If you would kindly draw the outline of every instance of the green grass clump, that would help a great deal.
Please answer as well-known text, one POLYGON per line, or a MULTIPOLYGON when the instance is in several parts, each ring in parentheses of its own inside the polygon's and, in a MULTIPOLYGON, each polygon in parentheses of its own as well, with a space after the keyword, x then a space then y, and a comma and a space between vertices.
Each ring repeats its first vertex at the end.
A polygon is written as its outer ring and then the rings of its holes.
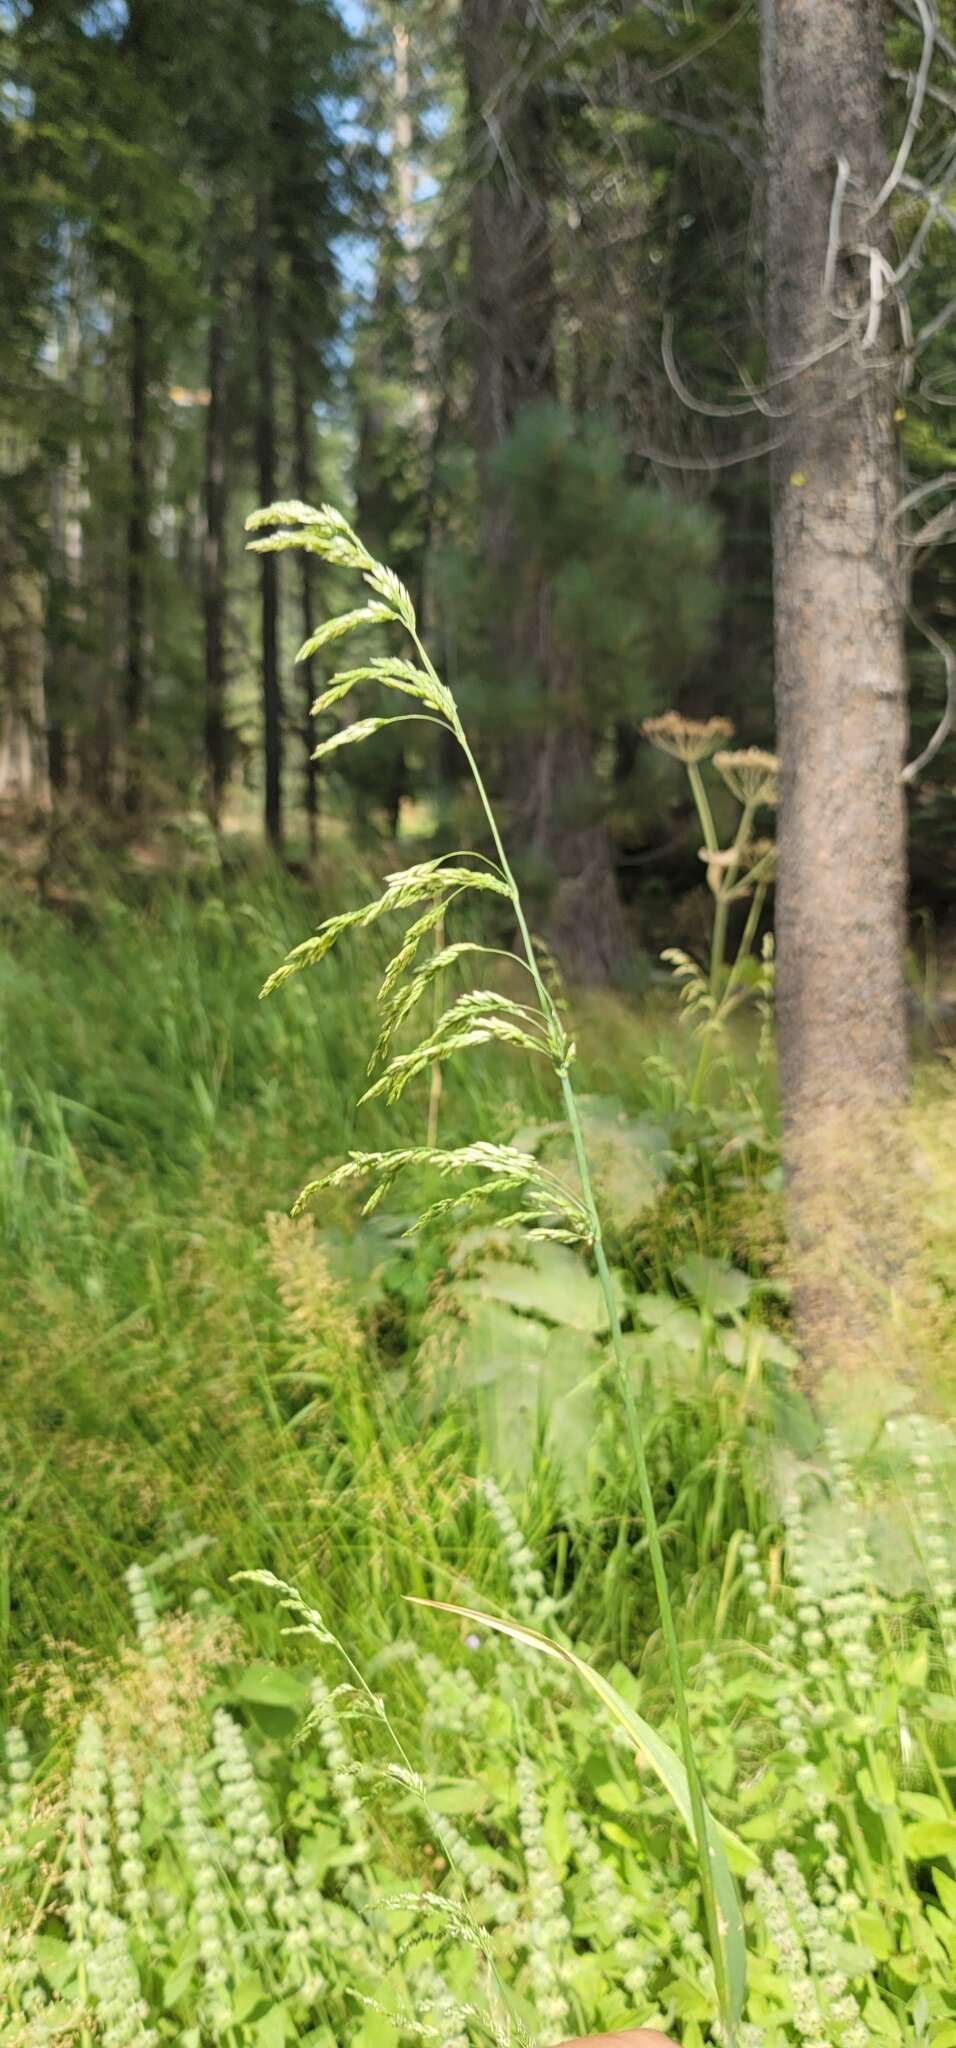
MULTIPOLYGON (((574 1647, 672 1744, 677 1740, 640 1515, 608 1365, 608 1328, 587 1260, 570 1246, 509 1244, 493 1227, 407 1239, 400 1200, 362 1224, 347 1193, 293 1224, 291 1196, 350 1149, 381 959, 342 952, 261 1007, 253 997, 277 957, 357 879, 335 874, 320 898, 277 874, 239 874, 88 899, 70 914, 9 903, 0 974, 4 1063, 0 1344, 5 1358, 0 1609, 6 1702, 0 1870, 0 2041, 265 2043, 300 2040, 384 2048, 397 2038, 500 2044, 644 2022, 710 2048, 718 2013, 689 1844, 658 1781, 561 1672, 478 1628, 407 1606, 406 1594, 520 1617, 574 1647), (322 1640, 285 1639, 275 1598, 232 1580, 250 1567, 295 1582, 322 1618, 322 1640)), ((898 1412, 882 1430, 864 1403, 826 1440, 799 1396, 772 1231, 777 1198, 771 1122, 715 1058, 704 1107, 689 1114, 675 1030, 580 1006, 583 1123, 594 1158, 668 1571, 675 1586, 690 1712, 709 1807, 732 1835, 750 1959, 740 2048, 862 2048, 862 2040, 956 2048, 953 1448, 939 1421, 898 1412)), ((548 1095, 506 1049, 444 1077, 439 1143, 528 1143, 561 1170, 548 1095)), ((420 1141, 422 1110, 364 1108, 362 1144, 420 1141)), ((940 1331, 952 1312, 946 1174, 931 1279, 940 1331)), ((945 1140, 946 1120, 927 1108, 926 1157, 945 1140)))
MULTIPOLYGON (((32 1724, 36 1761, 16 1719, 8 1726, 0 1867, 0 2041, 101 2040, 109 2043, 347 2041, 377 2048, 401 2038, 504 2044, 643 2022, 677 2032, 687 2048, 712 2041, 716 2008, 688 1842, 673 1833, 670 1800, 629 1746, 601 1726, 563 1668, 531 1659, 479 1625, 461 1632, 418 1611, 361 1671, 323 1615, 293 1601, 298 1630, 277 1659, 251 1655, 273 1598, 242 1589, 231 1615, 214 1596, 181 1611, 168 1599, 172 1560, 127 1574, 135 1628, 114 1659, 50 1661, 35 1677, 32 1724)), ((862 1499, 835 1439, 814 1482, 841 1511, 848 1542, 814 1542, 814 1501, 795 1492, 786 1508, 785 1555, 738 1530, 728 1546, 709 1643, 686 1650, 695 1730, 708 1760, 708 1799, 733 1834, 732 1856, 744 1889, 751 1975, 741 2037, 747 2048, 861 2048, 872 2040, 949 2047, 956 2038, 956 1830, 946 1738, 954 1717, 948 1624, 876 1594, 862 1499)), ((505 1597, 554 1627, 546 1572, 495 1487, 473 1506, 505 1597)), ((640 1676, 612 1666, 611 1678, 632 1708, 660 1710, 659 1671, 652 1656, 640 1676)), ((909 1458, 925 1472, 927 1426, 913 1423, 909 1458)))

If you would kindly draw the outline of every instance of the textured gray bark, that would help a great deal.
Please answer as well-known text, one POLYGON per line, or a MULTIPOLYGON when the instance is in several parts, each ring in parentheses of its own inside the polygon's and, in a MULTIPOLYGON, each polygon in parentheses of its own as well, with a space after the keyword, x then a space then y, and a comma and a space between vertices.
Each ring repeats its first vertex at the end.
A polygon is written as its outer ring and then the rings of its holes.
POLYGON ((905 814, 901 779, 907 727, 901 570, 893 512, 901 493, 895 436, 892 310, 887 308, 875 348, 862 348, 862 325, 839 318, 867 295, 867 260, 841 253, 825 293, 832 201, 840 157, 850 166, 840 235, 845 252, 881 233, 863 218, 886 173, 888 157, 880 120, 881 62, 879 0, 762 0, 764 87, 769 177, 767 231, 770 368, 775 404, 791 408, 772 467, 777 731, 781 756, 780 877, 777 895, 778 1003, 782 1098, 789 1140, 792 1236, 797 1257, 811 1263, 829 1245, 826 1273, 802 1280, 797 1296, 804 1337, 817 1370, 844 1356, 863 1315, 860 1290, 885 1294, 900 1244, 873 1172, 908 1085, 904 986, 905 814), (834 1252, 837 1225, 847 1243, 834 1252))

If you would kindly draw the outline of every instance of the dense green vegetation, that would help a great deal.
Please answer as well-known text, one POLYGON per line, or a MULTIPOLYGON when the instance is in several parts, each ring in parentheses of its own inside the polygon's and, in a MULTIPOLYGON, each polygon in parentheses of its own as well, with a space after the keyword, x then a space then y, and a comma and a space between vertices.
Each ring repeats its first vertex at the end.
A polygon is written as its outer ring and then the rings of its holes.
POLYGON ((948 984, 953 833, 952 323, 956 312, 955 0, 405 0, 0 0, 0 1688, 0 2048, 388 2047, 527 2048, 644 2022, 695 2048, 956 2048, 956 1130, 948 984))
MULTIPOLYGON (((11 1727, 10 1801, 4 1826, 5 2039, 37 2042, 93 2027, 104 2040, 358 2041, 380 2048, 409 2015, 443 2041, 657 2019, 695 2048, 715 2022, 692 1861, 665 1793, 568 1676, 474 1627, 404 1604, 407 1593, 522 1616, 575 1643, 665 1735, 675 1733, 646 1559, 604 1355, 606 1325, 585 1260, 560 1246, 524 1248, 489 1229, 403 1241, 400 1206, 363 1223, 343 1199, 294 1225, 284 1212, 300 1181, 352 1143, 379 943, 371 934, 258 1007, 255 989, 332 891, 366 892, 354 868, 325 876, 318 892, 249 867, 101 892, 88 874, 68 915, 13 897, 5 934, 2 1342, 5 1356, 4 1651, 11 1727), (232 1576, 267 1569, 296 1584, 323 1627, 287 1641, 275 1594, 232 1576)), ((779 1261, 772 1104, 751 1091, 752 1049, 729 1055, 693 1117, 686 1107, 698 1047, 668 1007, 650 1005, 638 1031, 607 999, 577 1014, 585 1094, 680 1622, 708 1799, 734 1833, 751 1953, 748 2043, 956 2040, 952 1979, 956 1832, 951 1779, 955 1638, 946 1439, 916 1414, 873 1450, 872 1406, 825 1442, 795 1390, 779 1261)), ((554 1111, 526 1064, 503 1051, 448 1072, 440 1108, 442 1140, 511 1137, 554 1111)), ((416 1135, 418 1108, 389 1110, 387 1135, 416 1135)), ((375 1103, 361 1113, 363 1145, 386 1135, 375 1103)))

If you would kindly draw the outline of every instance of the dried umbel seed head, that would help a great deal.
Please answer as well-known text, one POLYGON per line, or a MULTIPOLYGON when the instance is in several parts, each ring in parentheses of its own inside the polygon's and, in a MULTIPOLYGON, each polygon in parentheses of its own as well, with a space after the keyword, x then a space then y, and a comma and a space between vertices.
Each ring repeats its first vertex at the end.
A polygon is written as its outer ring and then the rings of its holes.
POLYGON ((703 721, 688 719, 673 710, 659 716, 645 719, 640 729, 652 745, 686 764, 693 764, 710 757, 723 742, 732 737, 734 728, 730 721, 719 716, 703 721))
POLYGON ((720 850, 703 847, 698 849, 698 858, 707 867, 707 882, 713 893, 737 898, 749 895, 757 883, 764 884, 772 880, 776 869, 777 848, 775 842, 768 838, 762 838, 741 846, 720 850), (739 877, 736 887, 733 886, 735 875, 739 877))
POLYGON ((745 750, 723 751, 714 754, 714 765, 727 786, 740 803, 752 808, 762 805, 774 805, 777 799, 778 757, 760 748, 752 747, 745 750))
POLYGON ((739 895, 749 893, 749 889, 731 889, 733 875, 749 864, 742 849, 736 847, 720 850, 703 847, 698 849, 698 857, 706 866, 708 887, 715 896, 721 895, 728 900, 739 895))

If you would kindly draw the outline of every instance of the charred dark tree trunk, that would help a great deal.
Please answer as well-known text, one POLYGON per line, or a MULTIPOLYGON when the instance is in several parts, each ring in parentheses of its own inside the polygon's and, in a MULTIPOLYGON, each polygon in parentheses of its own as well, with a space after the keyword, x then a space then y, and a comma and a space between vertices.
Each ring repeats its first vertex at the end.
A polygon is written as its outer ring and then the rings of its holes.
MULTIPOLYGON (((265 507, 276 500, 276 428, 275 405, 273 248, 271 203, 268 194, 261 190, 256 200, 254 296, 257 384, 256 419, 256 452, 259 501, 265 507)), ((260 554, 261 670, 264 759, 264 821, 267 840, 279 852, 282 844, 282 705, 278 658, 279 603, 277 555, 270 553, 260 554)))
POLYGON ((208 339, 208 377, 209 399, 206 421, 202 561, 205 646, 205 710, 204 727, 206 778, 210 816, 218 830, 228 769, 228 740, 226 720, 226 625, 227 591, 226 511, 227 501, 226 467, 227 449, 225 375, 226 353, 222 271, 217 265, 213 275, 211 312, 208 339))
MULTIPOLYGON (((475 427, 483 494, 483 550, 494 579, 506 587, 516 553, 506 493, 496 479, 494 457, 527 406, 558 395, 555 356, 558 302, 553 263, 550 194, 550 109, 539 75, 540 33, 536 8, 526 0, 462 0, 461 25, 467 92, 471 169, 470 255, 475 427)), ((626 934, 594 764, 595 737, 584 718, 567 719, 567 663, 550 630, 551 596, 540 575, 529 575, 518 601, 504 603, 492 630, 492 657, 504 681, 533 677, 542 698, 534 741, 514 735, 501 776, 513 844, 554 881, 551 899, 541 921, 571 978, 605 982, 619 973, 626 951, 626 934), (546 744, 540 746, 540 723, 547 726, 546 744)))
MULTIPOLYGON (((313 424, 304 348, 300 336, 294 333, 291 348, 291 370, 295 489, 300 500, 311 505, 314 488, 312 454, 313 424)), ((302 728, 304 752, 304 794, 309 854, 313 857, 317 851, 319 809, 318 766, 313 757, 315 740, 310 709, 316 695, 314 665, 311 659, 301 663, 302 693, 302 728)), ((303 643, 310 639, 315 628, 313 577, 313 559, 306 551, 300 551, 299 559, 301 631, 303 643)))
POLYGON ((877 0, 763 0, 765 109, 769 163, 768 256, 770 367, 793 408, 772 466, 777 729, 782 761, 777 917, 781 1080, 788 1149, 791 1227, 799 1319, 809 1369, 815 1377, 884 1348, 888 1302, 899 1282, 909 1235, 900 1116, 907 1088, 904 970, 905 820, 902 775, 906 726, 902 575, 894 511, 901 493, 893 421, 895 382, 890 309, 876 338, 867 337, 868 267, 858 245, 882 240, 885 216, 866 217, 889 166, 881 132, 881 9, 877 0), (841 219, 833 195, 841 161, 848 166, 841 219))
POLYGON ((147 699, 147 572, 149 541, 149 489, 147 452, 149 353, 148 322, 141 281, 134 277, 129 328, 129 408, 126 615, 126 656, 123 701, 126 755, 125 808, 133 816, 141 810, 143 794, 143 730, 147 699))

